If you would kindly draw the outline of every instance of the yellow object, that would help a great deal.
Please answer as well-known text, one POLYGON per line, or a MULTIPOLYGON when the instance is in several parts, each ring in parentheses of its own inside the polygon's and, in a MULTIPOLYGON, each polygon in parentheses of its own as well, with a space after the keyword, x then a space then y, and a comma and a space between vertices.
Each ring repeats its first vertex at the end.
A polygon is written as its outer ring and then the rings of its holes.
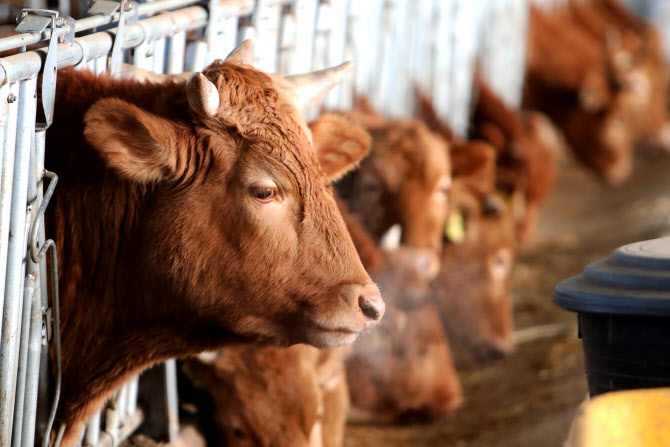
POLYGON ((452 212, 447 221, 445 229, 445 235, 451 242, 456 243, 462 243, 465 239, 465 225, 463 217, 461 213, 457 212, 452 212))
POLYGON ((595 398, 588 403, 573 424, 572 440, 567 443, 570 447, 665 447, 670 446, 670 388, 660 388, 656 389, 632 390, 606 393, 595 398))

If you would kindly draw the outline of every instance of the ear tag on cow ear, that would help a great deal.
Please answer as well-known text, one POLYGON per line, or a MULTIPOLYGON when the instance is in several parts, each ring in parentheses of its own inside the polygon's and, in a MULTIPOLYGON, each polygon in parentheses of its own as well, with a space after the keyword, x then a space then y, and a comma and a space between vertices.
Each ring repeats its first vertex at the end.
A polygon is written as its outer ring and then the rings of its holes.
POLYGON ((465 225, 463 217, 460 212, 452 212, 447 221, 445 229, 445 236, 452 242, 458 244, 464 242, 465 238, 465 225))

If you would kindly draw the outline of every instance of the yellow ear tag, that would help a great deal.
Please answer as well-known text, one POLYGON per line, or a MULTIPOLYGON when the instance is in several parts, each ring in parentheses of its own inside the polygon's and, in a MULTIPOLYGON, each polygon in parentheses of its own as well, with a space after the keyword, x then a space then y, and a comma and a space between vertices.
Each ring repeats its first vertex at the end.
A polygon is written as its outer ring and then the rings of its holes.
POLYGON ((445 229, 445 234, 448 239, 452 242, 457 244, 464 242, 465 238, 465 226, 463 217, 460 212, 452 212, 447 221, 445 229))

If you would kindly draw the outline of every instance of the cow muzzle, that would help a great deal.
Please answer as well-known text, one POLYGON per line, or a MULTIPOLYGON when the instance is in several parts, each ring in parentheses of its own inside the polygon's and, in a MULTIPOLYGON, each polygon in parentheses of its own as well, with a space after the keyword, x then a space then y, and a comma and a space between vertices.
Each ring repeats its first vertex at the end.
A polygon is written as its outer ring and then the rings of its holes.
POLYGON ((385 311, 385 304, 381 297, 378 287, 373 283, 369 283, 360 289, 358 300, 359 307, 365 319, 365 329, 371 328, 377 325, 381 319, 385 311))

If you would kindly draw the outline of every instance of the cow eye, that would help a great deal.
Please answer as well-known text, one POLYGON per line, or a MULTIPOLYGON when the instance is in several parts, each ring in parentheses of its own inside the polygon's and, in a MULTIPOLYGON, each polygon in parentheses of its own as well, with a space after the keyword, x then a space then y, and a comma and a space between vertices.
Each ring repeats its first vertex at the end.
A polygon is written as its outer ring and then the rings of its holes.
POLYGON ((233 434, 236 438, 240 439, 244 439, 246 436, 245 432, 241 429, 237 427, 236 426, 233 430, 233 434))
POLYGON ((277 194, 277 189, 276 185, 267 183, 260 184, 255 184, 250 187, 250 192, 255 199, 261 202, 266 203, 272 200, 277 194))

